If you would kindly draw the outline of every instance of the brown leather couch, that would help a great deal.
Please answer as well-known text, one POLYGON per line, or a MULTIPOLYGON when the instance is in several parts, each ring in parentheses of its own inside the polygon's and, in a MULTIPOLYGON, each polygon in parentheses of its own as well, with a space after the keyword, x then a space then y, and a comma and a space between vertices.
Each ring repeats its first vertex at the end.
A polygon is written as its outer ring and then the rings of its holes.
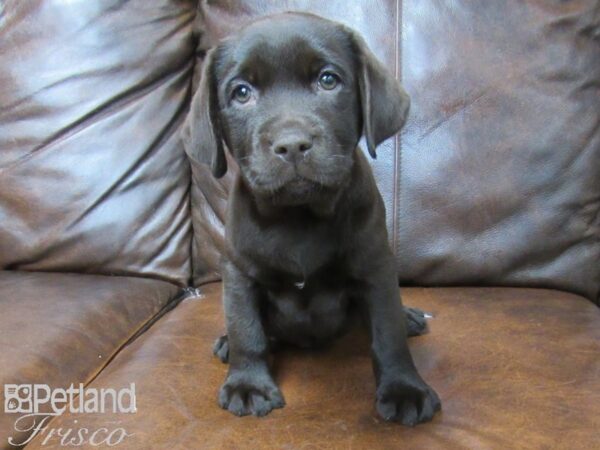
MULTIPOLYGON (((18 414, 0 411, 0 448, 11 448, 8 438, 27 443, 27 449, 58 448, 84 428, 101 442, 109 431, 121 428, 129 434, 116 449, 373 449, 599 449, 600 443, 600 15, 597 0, 499 2, 411 0, 344 1, 174 0, 5 0, 0 7, 0 383, 119 388, 136 384, 136 413, 64 414, 47 419, 45 431, 32 438, 31 421, 19 421, 20 434, 14 429, 18 414), (391 243, 396 254, 405 304, 431 312, 430 333, 410 340, 417 367, 440 394, 444 410, 430 423, 411 428, 382 422, 376 414, 367 338, 357 331, 322 352, 286 351, 277 356, 274 369, 288 405, 264 418, 237 418, 218 408, 215 397, 227 368, 211 355, 211 343, 223 331, 218 266, 230 174, 217 183, 204 166, 190 165, 178 137, 206 49, 254 17, 281 10, 306 10, 346 23, 362 33, 375 53, 396 74, 412 97, 411 117, 401 135, 384 143, 372 165, 386 204, 391 243)), ((86 441, 82 448, 110 448, 86 441)))

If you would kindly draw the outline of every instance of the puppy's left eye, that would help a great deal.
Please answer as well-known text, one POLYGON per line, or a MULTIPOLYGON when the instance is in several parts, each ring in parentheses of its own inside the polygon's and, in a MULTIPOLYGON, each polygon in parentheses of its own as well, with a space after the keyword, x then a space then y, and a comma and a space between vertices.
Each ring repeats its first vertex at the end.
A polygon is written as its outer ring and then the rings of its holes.
POLYGON ((333 90, 338 84, 340 80, 337 75, 331 72, 325 71, 319 76, 318 83, 320 87, 326 90, 333 90))

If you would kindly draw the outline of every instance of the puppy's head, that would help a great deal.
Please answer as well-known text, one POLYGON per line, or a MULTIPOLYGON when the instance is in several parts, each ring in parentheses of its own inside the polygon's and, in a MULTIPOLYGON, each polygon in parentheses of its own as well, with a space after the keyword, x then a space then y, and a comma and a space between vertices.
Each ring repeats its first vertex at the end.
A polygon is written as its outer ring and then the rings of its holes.
POLYGON ((193 101, 181 135, 187 152, 193 159, 210 164, 214 177, 221 177, 227 169, 224 147, 225 143, 239 165, 243 179, 254 195, 272 198, 279 203, 292 205, 310 202, 347 184, 354 161, 354 151, 360 138, 364 134, 370 155, 374 158, 377 145, 400 130, 408 113, 409 101, 407 94, 368 49, 362 38, 345 26, 309 14, 285 13, 258 20, 208 52, 204 64, 201 82, 193 101))

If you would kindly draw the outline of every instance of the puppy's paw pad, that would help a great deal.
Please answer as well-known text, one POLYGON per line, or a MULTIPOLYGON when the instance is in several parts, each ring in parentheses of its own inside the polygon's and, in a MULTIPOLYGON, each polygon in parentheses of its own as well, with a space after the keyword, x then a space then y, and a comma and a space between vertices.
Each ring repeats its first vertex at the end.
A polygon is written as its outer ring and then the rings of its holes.
POLYGON ((386 421, 395 421, 407 426, 413 426, 419 423, 430 421, 433 417, 435 413, 441 409, 441 403, 436 392, 424 383, 421 385, 408 385, 401 381, 380 386, 377 391, 376 408, 379 415, 386 421))
POLYGON ((233 414, 239 416, 252 415, 261 417, 266 415, 274 409, 278 408, 282 408, 285 404, 282 394, 272 380, 262 379, 263 378, 254 380, 249 377, 232 377, 230 376, 221 388, 218 401, 221 408, 227 410, 233 414))
POLYGON ((428 328, 427 319, 430 316, 420 309, 408 307, 404 306, 404 311, 406 316, 407 330, 407 336, 418 336, 424 334, 428 332, 428 328))
POLYGON ((213 346, 213 354, 219 358, 221 362, 225 363, 229 362, 228 361, 229 352, 228 339, 227 335, 223 335, 216 340, 213 346))

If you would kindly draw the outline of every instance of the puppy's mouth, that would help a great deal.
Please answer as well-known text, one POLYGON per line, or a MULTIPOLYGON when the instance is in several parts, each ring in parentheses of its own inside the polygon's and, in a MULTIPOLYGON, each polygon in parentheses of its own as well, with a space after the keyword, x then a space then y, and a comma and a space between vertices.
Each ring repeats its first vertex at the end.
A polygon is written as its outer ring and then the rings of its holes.
POLYGON ((314 181, 310 179, 298 175, 286 183, 276 190, 276 193, 281 193, 285 192, 290 193, 295 193, 298 197, 309 196, 313 194, 317 191, 324 189, 326 186, 320 183, 314 181))
POLYGON ((310 181, 299 179, 289 183, 275 192, 270 198, 273 204, 284 206, 299 206, 314 203, 321 203, 328 200, 337 190, 310 181))
POLYGON ((254 185, 253 189, 255 193, 273 197, 294 197, 298 202, 303 199, 310 200, 314 195, 328 187, 324 183, 320 183, 297 173, 292 176, 269 183, 258 183, 254 185))
POLYGON ((337 183, 328 183, 321 180, 317 181, 307 176, 301 175, 297 171, 285 177, 280 176, 269 182, 255 179, 250 182, 251 189, 254 194, 270 200, 275 204, 290 206, 296 206, 310 203, 321 199, 335 192, 339 189, 337 183))

